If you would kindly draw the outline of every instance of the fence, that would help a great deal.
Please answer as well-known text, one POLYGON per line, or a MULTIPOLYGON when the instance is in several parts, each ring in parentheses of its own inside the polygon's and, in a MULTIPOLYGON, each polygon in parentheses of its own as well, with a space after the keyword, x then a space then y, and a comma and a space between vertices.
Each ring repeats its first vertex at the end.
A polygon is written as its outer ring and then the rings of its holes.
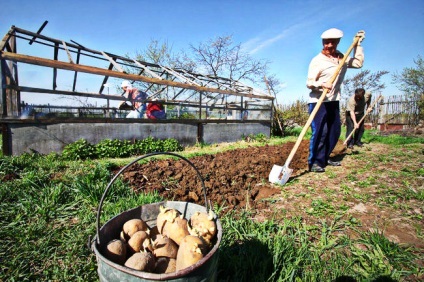
MULTIPOLYGON (((420 121, 420 104, 423 108, 424 100, 424 95, 409 96, 405 95, 383 96, 384 97, 376 104, 372 112, 368 114, 365 121, 368 128, 375 128, 381 130, 401 130, 417 126, 420 121)), ((301 125, 305 123, 308 117, 307 110, 308 112, 307 102, 303 101, 299 101, 289 105, 278 105, 278 109, 284 113, 292 112, 291 114, 285 116, 284 124, 290 124, 294 123, 301 125)), ((342 122, 345 122, 346 101, 341 102, 341 116, 342 122)), ((372 98, 371 104, 374 104, 375 100, 381 95, 374 94, 372 98)))
POLYGON ((378 108, 378 119, 375 124, 379 123, 379 130, 400 130, 417 126, 420 121, 420 104, 424 99, 424 95, 417 95, 413 96, 403 95, 397 95, 393 96, 383 97, 378 108))

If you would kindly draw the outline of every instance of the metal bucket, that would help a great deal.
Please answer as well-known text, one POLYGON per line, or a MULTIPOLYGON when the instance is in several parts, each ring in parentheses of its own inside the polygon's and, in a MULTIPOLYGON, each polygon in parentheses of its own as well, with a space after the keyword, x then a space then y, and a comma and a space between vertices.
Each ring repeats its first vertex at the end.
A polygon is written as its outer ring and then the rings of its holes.
POLYGON ((102 252, 107 243, 113 239, 117 239, 124 223, 131 219, 143 219, 151 229, 156 225, 156 220, 159 213, 159 207, 164 206, 178 210, 187 219, 196 212, 209 212, 207 202, 206 191, 203 178, 195 166, 187 159, 177 154, 171 153, 151 153, 138 158, 121 169, 114 177, 108 185, 102 196, 97 213, 97 234, 91 244, 91 248, 96 256, 98 267, 98 272, 100 281, 216 281, 217 277, 218 253, 219 245, 222 238, 222 227, 220 222, 215 213, 214 215, 217 227, 217 236, 211 249, 199 262, 189 267, 173 273, 159 274, 135 270, 115 263, 107 259, 102 252), (160 154, 176 156, 184 160, 196 170, 198 176, 201 181, 205 199, 205 207, 193 203, 174 201, 167 201, 140 206, 126 211, 118 215, 111 219, 104 225, 100 229, 100 218, 102 205, 109 189, 119 175, 130 166, 141 159, 160 154))

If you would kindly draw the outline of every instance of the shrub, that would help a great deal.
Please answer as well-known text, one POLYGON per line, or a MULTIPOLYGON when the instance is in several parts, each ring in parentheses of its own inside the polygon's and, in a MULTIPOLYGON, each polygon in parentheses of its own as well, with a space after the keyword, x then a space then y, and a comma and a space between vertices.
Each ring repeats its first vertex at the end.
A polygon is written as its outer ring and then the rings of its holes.
POLYGON ((303 126, 306 122, 309 116, 307 106, 307 101, 297 101, 293 103, 293 104, 281 107, 274 112, 274 120, 272 126, 272 135, 277 136, 281 135, 282 136, 290 136, 296 134, 298 130, 292 130, 296 127, 303 126), (283 132, 281 132, 280 124, 281 125, 283 132))
POLYGON ((184 149, 182 145, 180 145, 178 141, 174 139, 170 138, 167 139, 163 140, 162 141, 162 151, 166 152, 179 151, 183 151, 183 149, 184 149))
POLYGON ((248 136, 244 136, 243 134, 242 138, 246 141, 250 142, 252 141, 261 142, 265 142, 269 139, 268 138, 265 134, 261 133, 259 133, 255 135, 253 134, 249 134, 248 136))
POLYGON ((196 119, 196 116, 194 114, 190 113, 182 113, 179 118, 180 119, 196 119))
POLYGON ((67 160, 76 160, 91 159, 96 158, 96 151, 95 146, 91 144, 87 141, 83 139, 81 139, 77 141, 66 145, 62 153, 62 157, 67 160))
POLYGON ((111 158, 128 157, 132 155, 133 153, 132 143, 130 141, 126 140, 121 140, 115 139, 113 140, 107 139, 101 141, 95 145, 97 156, 100 158, 111 158))
POLYGON ((101 141, 95 145, 93 145, 82 139, 67 145, 62 152, 62 157, 67 160, 79 160, 101 158, 123 158, 155 152, 183 151, 183 146, 181 146, 177 140, 170 138, 164 140, 156 139, 152 137, 148 137, 142 140, 136 140, 132 142, 128 140, 123 140, 113 139, 115 140, 106 139, 101 141))

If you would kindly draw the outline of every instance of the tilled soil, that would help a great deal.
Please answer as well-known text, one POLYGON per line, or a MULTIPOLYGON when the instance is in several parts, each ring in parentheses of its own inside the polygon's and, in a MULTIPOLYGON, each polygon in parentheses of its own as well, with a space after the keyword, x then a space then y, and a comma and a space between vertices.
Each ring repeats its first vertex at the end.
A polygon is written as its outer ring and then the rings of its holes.
MULTIPOLYGON (((287 158, 294 144, 289 142, 283 146, 270 146, 258 147, 252 146, 245 149, 238 149, 211 155, 203 155, 188 159, 196 167, 204 179, 207 199, 211 205, 224 206, 226 211, 243 208, 258 209, 264 208, 265 202, 260 200, 280 193, 281 189, 268 182, 268 176, 274 164, 283 165, 287 158)), ((146 192, 157 190, 165 199, 192 202, 204 205, 205 200, 201 183, 195 170, 185 160, 156 160, 146 165, 133 164, 124 174, 126 178, 136 190, 146 192)), ((291 176, 295 177, 307 170, 307 162, 309 141, 302 141, 289 167, 294 170, 291 176)))
MULTIPOLYGON (((332 155, 335 160, 342 160, 342 167, 327 167, 325 173, 308 173, 307 160, 309 149, 309 141, 305 140, 300 145, 289 167, 294 171, 285 186, 274 185, 268 182, 268 176, 274 164, 284 165, 293 146, 293 142, 275 146, 250 147, 225 151, 216 154, 196 156, 189 159, 203 177, 208 205, 220 207, 222 213, 234 210, 249 210, 257 221, 272 218, 278 221, 288 217, 301 217, 306 224, 317 225, 323 220, 333 220, 338 211, 345 211, 346 219, 356 222, 356 227, 366 231, 380 231, 393 242, 411 244, 424 251, 424 241, 419 231, 424 229, 424 222, 418 218, 423 217, 424 209, 420 201, 393 196, 403 189, 411 189, 417 192, 423 189, 423 177, 405 180, 396 176, 402 171, 417 171, 424 166, 424 154, 412 153, 406 146, 403 153, 398 149, 382 144, 368 144, 364 147, 347 150, 340 140, 332 155), (395 159, 389 155, 397 154, 395 159), (392 199, 396 200, 392 205, 392 199)), ((124 180, 129 182, 133 189, 140 192, 150 192, 155 190, 167 200, 194 202, 200 205, 205 205, 204 191, 196 171, 183 159, 161 159, 155 158, 147 164, 134 163, 123 172, 124 180)))

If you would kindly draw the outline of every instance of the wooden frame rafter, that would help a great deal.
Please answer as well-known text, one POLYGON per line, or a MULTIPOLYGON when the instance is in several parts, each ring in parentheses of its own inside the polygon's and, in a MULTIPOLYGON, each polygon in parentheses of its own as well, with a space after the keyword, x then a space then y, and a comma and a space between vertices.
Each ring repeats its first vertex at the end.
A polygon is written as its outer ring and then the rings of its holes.
MULTIPOLYGON (((120 93, 108 93, 107 97, 103 93, 106 85, 110 78, 123 79, 138 83, 144 87, 143 91, 151 93, 151 98, 166 95, 167 102, 172 103, 197 104, 198 108, 207 107, 210 102, 214 107, 219 98, 231 96, 239 97, 242 102, 246 98, 258 99, 266 102, 275 99, 271 95, 237 81, 226 78, 194 73, 190 71, 142 61, 137 59, 121 56, 104 51, 99 51, 88 48, 83 45, 72 40, 68 42, 48 37, 41 33, 46 23, 35 33, 13 26, 0 42, 0 58, 2 62, 20 63, 51 68, 52 72, 52 80, 51 89, 23 87, 18 84, 5 86, 12 91, 64 95, 70 95, 111 100, 125 100, 120 93), (17 53, 12 41, 18 38, 27 41, 32 45, 38 44, 53 48, 52 58, 39 57, 34 55, 17 53), (88 93, 77 91, 78 77, 79 72, 103 77, 97 93, 88 93), (73 71, 72 91, 58 90, 58 70, 73 71), (61 60, 60 51, 65 53, 67 59, 61 60), (88 58, 91 64, 82 63, 82 58, 88 58), (107 67, 102 66, 107 61, 107 67)), ((8 75, 8 81, 12 81, 15 75, 8 75)), ((2 72, 7 72, 4 66, 2 72)))

